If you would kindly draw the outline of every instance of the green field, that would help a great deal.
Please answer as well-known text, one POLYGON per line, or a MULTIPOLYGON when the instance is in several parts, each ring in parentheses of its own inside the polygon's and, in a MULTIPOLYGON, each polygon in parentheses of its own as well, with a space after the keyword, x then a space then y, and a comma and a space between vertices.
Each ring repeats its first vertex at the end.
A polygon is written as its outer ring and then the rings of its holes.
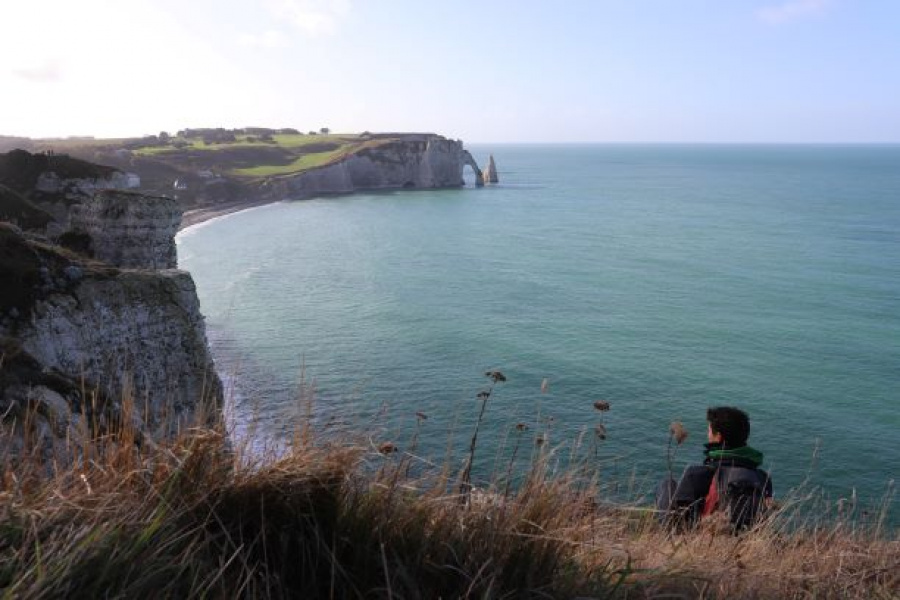
POLYGON ((132 153, 137 157, 157 159, 169 163, 193 164, 199 168, 210 168, 228 176, 252 179, 295 174, 309 169, 326 165, 360 149, 385 143, 384 139, 373 140, 366 136, 351 134, 308 135, 304 134, 277 134, 266 142, 254 136, 244 135, 236 136, 236 140, 218 143, 209 143, 197 138, 174 137, 165 145, 157 143, 133 148, 132 153))
POLYGON ((351 143, 359 140, 359 136, 331 135, 324 135, 287 134, 272 136, 272 141, 264 141, 257 139, 247 139, 255 137, 244 135, 236 136, 236 142, 212 143, 206 143, 203 139, 175 137, 166 145, 150 145, 133 149, 134 154, 149 156, 180 152, 186 150, 196 150, 219 151, 237 148, 260 147, 300 148, 307 146, 322 143, 351 143))

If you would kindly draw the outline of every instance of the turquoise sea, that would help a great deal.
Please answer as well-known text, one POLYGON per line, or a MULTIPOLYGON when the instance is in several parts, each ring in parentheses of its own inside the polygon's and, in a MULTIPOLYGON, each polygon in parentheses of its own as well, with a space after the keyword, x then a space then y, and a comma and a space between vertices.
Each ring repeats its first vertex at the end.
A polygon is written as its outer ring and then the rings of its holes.
POLYGON ((256 436, 287 436, 297 422, 299 373, 315 383, 315 416, 321 427, 348 427, 407 446, 416 427, 416 412, 424 413, 417 452, 442 460, 449 445, 459 464, 473 427, 486 369, 501 369, 508 378, 489 401, 476 470, 484 474, 508 459, 517 422, 528 424, 527 445, 540 433, 560 457, 568 456, 579 432, 588 431, 583 446, 593 448, 593 427, 602 420, 608 437, 598 443, 596 459, 606 477, 648 489, 665 470, 669 422, 681 419, 692 434, 676 457, 677 468, 702 458, 706 407, 721 404, 742 406, 752 417, 751 443, 764 452, 779 496, 803 482, 822 487, 833 500, 856 492, 866 501, 879 499, 900 473, 900 146, 634 145, 495 145, 470 148, 480 164, 494 153, 502 181, 497 187, 367 194, 283 202, 231 215, 184 231, 178 238, 180 266, 194 273, 216 363, 232 386, 232 413, 239 425, 258 418, 256 436), (595 400, 608 400, 613 408, 602 415, 591 407, 595 400))

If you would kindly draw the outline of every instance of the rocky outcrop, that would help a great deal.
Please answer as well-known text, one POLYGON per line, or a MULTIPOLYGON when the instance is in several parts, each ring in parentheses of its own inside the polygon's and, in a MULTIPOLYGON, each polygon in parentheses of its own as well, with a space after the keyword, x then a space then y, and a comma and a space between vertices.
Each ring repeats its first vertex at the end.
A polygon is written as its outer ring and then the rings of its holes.
POLYGON ((476 185, 483 185, 482 172, 468 151, 463 148, 462 142, 451 140, 435 135, 409 135, 364 148, 331 164, 295 175, 280 178, 271 184, 274 193, 300 197, 322 193, 347 193, 360 190, 433 188, 456 187, 464 185, 463 170, 468 164, 476 174, 476 185))
POLYGON ((140 187, 140 178, 136 174, 117 171, 112 171, 104 177, 83 177, 67 178, 61 176, 54 171, 45 171, 39 175, 35 184, 35 191, 47 194, 61 194, 72 197, 88 195, 98 190, 126 190, 140 187))
POLYGON ((105 417, 127 413, 140 433, 160 435, 180 421, 191 418, 202 400, 221 401, 221 387, 206 345, 205 329, 193 280, 188 272, 173 270, 156 271, 122 270, 81 257, 23 234, 11 225, 0 224, 0 281, 5 282, 0 294, 0 351, 5 356, 0 369, 0 407, 4 428, 16 444, 22 441, 17 430, 29 410, 48 419, 43 435, 57 438, 91 411, 99 411, 105 417))
POLYGON ((81 203, 70 208, 69 226, 72 233, 87 235, 90 239, 90 250, 94 258, 115 266, 127 268, 168 269, 177 267, 176 245, 174 239, 180 223, 182 212, 174 199, 112 190, 97 191, 81 203))
POLYGON ((140 177, 133 173, 127 173, 111 167, 96 164, 68 156, 49 153, 31 153, 24 150, 14 150, 6 154, 0 154, 0 184, 20 194, 33 206, 50 216, 40 228, 19 219, 12 219, 29 230, 39 229, 51 238, 55 238, 70 228, 70 219, 72 206, 85 202, 103 190, 130 190, 140 186, 140 177))
POLYGON ((489 160, 488 166, 484 169, 483 174, 483 180, 487 183, 491 184, 495 184, 499 183, 499 180, 496 167, 495 161, 493 156, 491 153, 489 160))

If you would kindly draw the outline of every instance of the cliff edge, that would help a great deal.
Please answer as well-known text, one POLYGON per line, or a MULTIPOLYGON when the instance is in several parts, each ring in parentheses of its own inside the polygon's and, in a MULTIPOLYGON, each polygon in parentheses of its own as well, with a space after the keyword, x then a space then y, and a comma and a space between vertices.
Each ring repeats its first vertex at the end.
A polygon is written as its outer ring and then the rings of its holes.
POLYGON ((465 185, 463 171, 466 166, 472 167, 477 187, 484 184, 481 171, 471 154, 463 148, 462 142, 447 139, 440 136, 426 135, 408 135, 361 148, 326 165, 309 169, 297 174, 284 175, 267 182, 276 193, 291 197, 303 197, 317 194, 344 193, 366 190, 405 189, 427 189, 457 187, 465 185))
POLYGON ((188 272, 177 270, 174 238, 182 213, 173 199, 105 189, 82 190, 67 200, 68 213, 54 224, 66 230, 58 236, 49 236, 48 214, 35 207, 30 198, 41 198, 47 192, 18 185, 25 193, 6 190, 0 212, 25 216, 17 221, 38 226, 29 232, 9 222, 0 224, 0 431, 14 453, 26 436, 39 436, 47 449, 65 446, 50 442, 101 431, 110 421, 127 415, 141 435, 155 437, 169 434, 168 428, 193 419, 196 409, 206 403, 221 404, 222 390, 206 343, 205 328, 194 283, 188 272))

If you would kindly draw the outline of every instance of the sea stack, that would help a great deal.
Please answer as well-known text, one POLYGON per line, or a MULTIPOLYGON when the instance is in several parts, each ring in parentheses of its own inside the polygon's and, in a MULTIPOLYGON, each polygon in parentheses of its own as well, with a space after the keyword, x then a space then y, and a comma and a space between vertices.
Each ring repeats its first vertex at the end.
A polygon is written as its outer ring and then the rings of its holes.
POLYGON ((483 179, 485 183, 491 184, 495 184, 499 182, 497 171, 493 155, 490 155, 488 166, 484 169, 483 174, 483 179))

